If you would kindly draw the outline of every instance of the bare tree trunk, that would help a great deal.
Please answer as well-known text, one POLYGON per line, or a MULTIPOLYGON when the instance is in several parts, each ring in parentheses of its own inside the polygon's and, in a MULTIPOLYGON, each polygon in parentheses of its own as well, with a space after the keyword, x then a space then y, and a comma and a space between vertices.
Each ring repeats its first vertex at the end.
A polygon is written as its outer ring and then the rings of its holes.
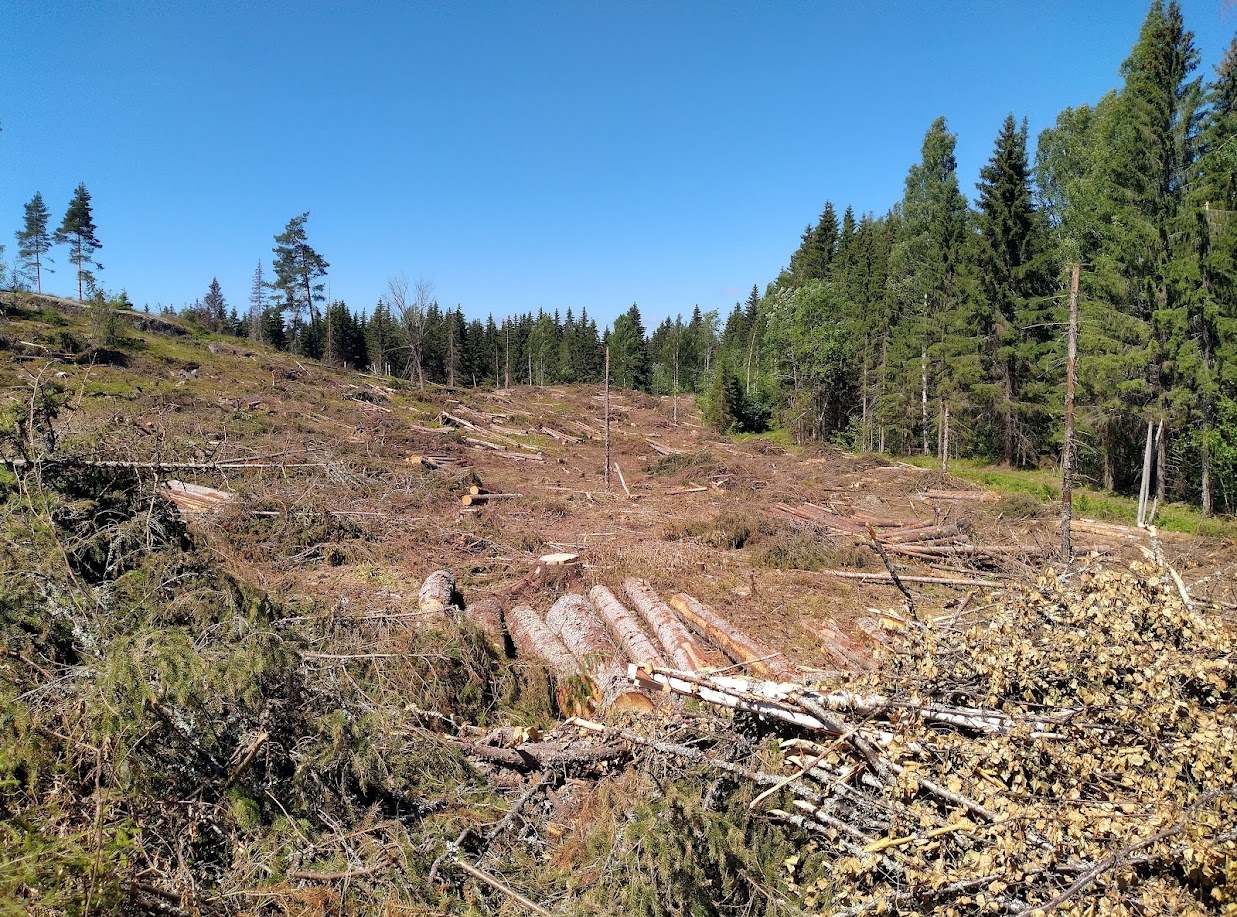
POLYGON ((608 627, 630 661, 638 665, 650 665, 659 666, 664 664, 661 654, 629 611, 608 587, 597 585, 590 590, 589 596, 595 606, 605 620, 608 627))
POLYGON ((922 449, 924 455, 930 455, 928 412, 928 366, 926 341, 921 346, 921 417, 923 442, 922 449))
POLYGON ((592 706, 599 698, 599 693, 591 680, 587 678, 579 661, 530 606, 520 605, 510 610, 505 617, 507 629, 517 650, 517 656, 541 658, 553 674, 555 685, 555 698, 561 711, 570 715, 587 714, 592 706))
POLYGON ((559 637, 571 652, 582 661, 584 670, 599 688, 601 694, 599 709, 604 710, 613 707, 621 711, 650 712, 654 705, 647 695, 634 689, 626 675, 626 665, 593 605, 583 595, 567 594, 558 599, 547 612, 545 619, 546 626, 559 637))
POLYGON ((950 450, 950 409, 947 401, 943 406, 942 418, 943 424, 941 454, 941 465, 943 473, 948 473, 949 468, 950 450))
POLYGON ((1152 473, 1153 438, 1154 422, 1149 420, 1145 447, 1136 523, 1138 527, 1143 527, 1146 521, 1146 511, 1149 500, 1150 486, 1150 477, 1152 473))
POLYGON ((866 452, 870 451, 871 445, 871 438, 869 404, 868 376, 869 372, 869 354, 865 344, 861 383, 861 395, 862 401, 861 418, 861 451, 866 452))
POLYGON ((604 406, 604 448, 605 468, 604 475, 605 485, 608 491, 610 484, 610 401, 609 394, 610 372, 610 350, 608 345, 605 352, 604 406))
POLYGON ((1060 521, 1061 533, 1061 562, 1068 565, 1072 558, 1072 499, 1076 372, 1080 265, 1075 264, 1072 271, 1067 348, 1065 418, 1063 441, 1062 466, 1063 483, 1061 497, 1062 501, 1060 521))
POLYGON ((719 646, 733 662, 747 666, 755 674, 780 679, 788 679, 793 672, 780 654, 774 654, 715 613, 712 609, 686 593, 678 593, 670 598, 669 604, 690 627, 719 646))
POLYGON ((1004 463, 1008 466, 1014 466, 1015 415, 1010 374, 1007 368, 1004 381, 1005 395, 1004 428, 1004 441, 1003 445, 1004 463))
POLYGON ((1156 439, 1156 472, 1155 476, 1156 488, 1156 500, 1160 503, 1164 503, 1166 496, 1167 468, 1167 449, 1164 420, 1161 418, 1158 425, 1156 439))
POLYGON ((1201 504, 1203 516, 1210 517, 1213 512, 1213 507, 1211 481, 1211 458, 1207 435, 1210 431, 1209 427, 1205 427, 1201 453, 1201 504))

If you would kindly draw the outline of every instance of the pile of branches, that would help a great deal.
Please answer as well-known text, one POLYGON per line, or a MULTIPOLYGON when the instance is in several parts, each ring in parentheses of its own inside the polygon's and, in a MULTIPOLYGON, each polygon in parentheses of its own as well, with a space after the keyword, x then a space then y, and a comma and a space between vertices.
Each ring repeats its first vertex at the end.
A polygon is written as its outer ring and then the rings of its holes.
POLYGON ((1001 593, 979 623, 923 625, 911 621, 890 644, 890 666, 838 686, 767 682, 653 669, 633 670, 633 677, 783 726, 783 778, 762 796, 768 815, 808 832, 805 854, 823 854, 831 863, 824 875, 798 889, 807 908, 841 916, 867 913, 1024 914, 1103 908, 1103 913, 1218 914, 1237 909, 1237 689, 1231 632, 1184 602, 1168 569, 1147 564, 1128 571, 1081 574, 1068 582, 1048 573, 1035 584, 1001 593))

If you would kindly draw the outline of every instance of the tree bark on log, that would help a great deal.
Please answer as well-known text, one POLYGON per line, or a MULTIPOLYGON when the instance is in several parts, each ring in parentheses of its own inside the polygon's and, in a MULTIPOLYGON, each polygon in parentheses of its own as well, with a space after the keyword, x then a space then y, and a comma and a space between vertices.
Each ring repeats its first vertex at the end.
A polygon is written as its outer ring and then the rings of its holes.
POLYGON ((488 596, 467 605, 464 610, 464 618, 471 623, 486 635, 491 646, 500 655, 506 655, 506 631, 503 625, 503 607, 496 597, 488 596))
POLYGON ((645 713, 653 711, 654 704, 648 695, 633 688, 626 676, 626 667, 619 651, 593 605, 583 596, 575 593, 562 596, 546 611, 545 624, 581 662, 583 669, 599 688, 601 696, 598 707, 601 712, 610 709, 645 713))
POLYGON ((880 537, 881 541, 887 544, 907 544, 932 540, 942 538, 956 538, 962 534, 957 525, 948 524, 914 528, 916 529, 896 530, 882 533, 880 537))
POLYGON ((555 688, 555 698, 561 711, 569 715, 581 715, 600 700, 600 692, 592 681, 584 672, 580 662, 547 626, 534 609, 526 605, 519 605, 509 610, 504 619, 517 651, 517 657, 541 659, 551 672, 555 688))
POLYGON ((815 631, 821 639, 826 652, 843 667, 852 671, 868 671, 876 667, 876 662, 871 653, 858 641, 838 629, 833 621, 826 619, 816 626, 815 631))
POLYGON ((675 667, 686 671, 697 672, 709 668, 709 662, 703 650, 676 616, 671 608, 663 602, 645 579, 629 578, 623 581, 624 590, 655 634, 675 667))
POLYGON ((446 571, 440 570, 432 573, 427 577, 420 588, 418 600, 418 608, 424 614, 446 614, 449 608, 458 608, 459 602, 454 576, 446 571))
POLYGON ((668 603, 688 625, 702 636, 713 641, 733 662, 746 666, 755 674, 779 678, 789 678, 792 674, 791 668, 779 654, 774 654, 718 615, 708 606, 686 593, 677 593, 671 597, 668 603))
POLYGON ((665 661, 656 647, 640 626, 636 619, 608 587, 597 585, 590 590, 589 596, 629 661, 642 665, 664 666, 665 661))

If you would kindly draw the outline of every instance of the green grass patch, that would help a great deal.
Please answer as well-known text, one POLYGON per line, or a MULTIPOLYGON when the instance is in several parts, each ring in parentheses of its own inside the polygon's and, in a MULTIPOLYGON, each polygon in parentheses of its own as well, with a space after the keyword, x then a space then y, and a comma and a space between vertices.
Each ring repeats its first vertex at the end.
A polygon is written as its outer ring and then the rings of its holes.
MULTIPOLYGON (((1060 501, 1060 478, 1056 471, 1033 469, 1016 469, 987 465, 976 460, 951 460, 950 475, 986 487, 1003 495, 1029 495, 1048 505, 1060 501)), ((1230 516, 1203 517, 1201 509, 1186 503, 1169 503, 1158 507, 1153 521, 1162 530, 1216 538, 1237 538, 1237 518, 1230 516)), ((1074 511, 1077 516, 1111 522, 1133 525, 1137 517, 1137 498, 1114 494, 1089 486, 1074 488, 1074 511)), ((939 460, 933 457, 919 455, 899 459, 909 464, 922 468, 939 469, 939 460)))

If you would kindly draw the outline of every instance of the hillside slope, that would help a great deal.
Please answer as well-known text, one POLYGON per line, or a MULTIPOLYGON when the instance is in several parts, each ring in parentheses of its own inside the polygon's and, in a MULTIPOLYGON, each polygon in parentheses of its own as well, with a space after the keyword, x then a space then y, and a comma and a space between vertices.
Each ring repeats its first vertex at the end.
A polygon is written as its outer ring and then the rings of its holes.
MULTIPOLYGON (((854 685, 888 671, 923 678, 882 635, 882 622, 955 620, 1009 603, 984 597, 1003 584, 1036 581, 1058 542, 1050 510, 1028 497, 1002 496, 932 471, 826 448, 729 441, 704 428, 690 400, 611 392, 610 481, 606 483, 605 400, 599 386, 454 391, 361 375, 195 332, 173 320, 127 316, 112 344, 91 347, 91 314, 64 302, 19 295, 0 301, 0 448, 5 537, 0 595, 0 862, 0 913, 504 913, 511 895, 451 864, 476 861, 565 913, 787 913, 828 904, 834 856, 804 827, 748 814, 756 793, 741 775, 793 766, 782 729, 661 702, 654 716, 615 715, 611 723, 636 732, 576 734, 542 662, 497 643, 469 618, 418 601, 422 583, 433 570, 449 570, 465 603, 489 597, 544 613, 559 595, 643 577, 661 596, 688 591, 800 671, 854 685), (872 545, 877 534, 913 599, 904 602, 872 545), (681 749, 675 762, 637 751, 643 741, 681 749), (871 659, 878 674, 846 675, 853 663, 871 659), (541 561, 552 552, 577 556, 565 566, 541 561), (210 488, 197 506, 182 492, 210 488)), ((1123 567, 1154 547, 1197 601, 1235 602, 1231 543, 1096 524, 1080 526, 1081 565, 1123 567)), ((1220 656, 1223 685, 1206 710, 1232 703, 1231 656, 1220 656)), ((1148 608, 1177 600, 1154 586, 1148 608)), ((712 668, 737 669, 713 649, 712 668)), ((935 659, 922 645, 908 658, 935 659)))

